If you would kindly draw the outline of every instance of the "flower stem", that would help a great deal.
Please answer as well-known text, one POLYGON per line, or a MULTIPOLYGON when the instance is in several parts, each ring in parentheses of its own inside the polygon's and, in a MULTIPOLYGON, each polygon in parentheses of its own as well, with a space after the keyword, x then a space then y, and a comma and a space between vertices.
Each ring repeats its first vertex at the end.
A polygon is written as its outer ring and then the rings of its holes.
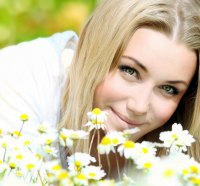
POLYGON ((7 149, 5 147, 3 158, 3 163, 5 160, 7 149))
POLYGON ((19 132, 17 137, 19 138, 23 128, 25 122, 23 121, 22 125, 19 132))
POLYGON ((42 185, 43 186, 45 186, 45 184, 43 183, 41 175, 39 170, 38 169, 38 174, 40 181, 42 185))
POLYGON ((118 159, 117 156, 116 152, 115 154, 115 156, 117 167, 117 171, 119 180, 121 180, 120 172, 118 159))
POLYGON ((106 154, 106 157, 108 165, 108 177, 110 177, 111 169, 110 161, 109 156, 110 155, 106 154))
MULTIPOLYGON (((99 166, 103 165, 101 163, 101 159, 99 151, 98 153, 98 158, 99 166)), ((98 129, 98 139, 97 146, 100 142, 100 131, 98 129)))
POLYGON ((96 132, 96 129, 95 129, 92 136, 90 143, 89 150, 89 155, 91 152, 91 150, 93 143, 96 132))

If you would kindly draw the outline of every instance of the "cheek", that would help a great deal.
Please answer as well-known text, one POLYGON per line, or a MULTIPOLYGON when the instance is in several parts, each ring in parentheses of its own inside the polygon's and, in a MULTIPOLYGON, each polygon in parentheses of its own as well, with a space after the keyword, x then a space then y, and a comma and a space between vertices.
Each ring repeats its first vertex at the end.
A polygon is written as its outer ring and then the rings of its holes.
POLYGON ((124 91, 121 90, 124 90, 123 83, 121 83, 120 79, 116 76, 108 76, 104 81, 99 84, 96 88, 94 96, 94 105, 95 107, 99 107, 103 109, 106 105, 104 104, 108 104, 114 101, 118 101, 124 97, 124 91))
POLYGON ((160 125, 157 127, 161 126, 167 122, 171 117, 175 111, 178 105, 178 103, 172 103, 170 104, 157 104, 156 110, 155 108, 154 110, 155 112, 154 113, 155 121, 154 122, 158 124, 156 125, 160 125))
POLYGON ((104 106, 105 108, 105 105, 104 104, 114 100, 117 99, 118 96, 117 89, 116 85, 113 84, 109 82, 104 82, 100 83, 97 87, 95 91, 94 98, 94 105, 95 107, 99 107, 103 109, 104 106))

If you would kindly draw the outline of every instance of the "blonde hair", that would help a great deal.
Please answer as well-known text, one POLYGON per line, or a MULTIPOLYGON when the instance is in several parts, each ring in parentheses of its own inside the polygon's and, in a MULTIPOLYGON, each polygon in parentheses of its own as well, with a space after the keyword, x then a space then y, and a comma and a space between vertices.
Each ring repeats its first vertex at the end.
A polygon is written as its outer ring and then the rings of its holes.
MULTIPOLYGON (((104 0, 97 8, 86 24, 82 31, 74 58, 70 68, 63 95, 62 114, 62 120, 60 126, 72 129, 82 129, 83 124, 87 122, 86 113, 92 110, 94 94, 96 87, 104 78, 111 68, 115 68, 127 45, 130 39, 136 30, 142 27, 147 27, 156 30, 165 34, 170 38, 174 38, 179 42, 183 43, 196 52, 199 57, 200 45, 200 5, 198 0, 112 0, 104 0)), ((171 128, 172 122, 181 122, 184 126, 184 128, 189 130, 199 140, 200 122, 199 112, 200 106, 200 99, 198 73, 199 66, 190 86, 195 90, 188 91, 182 100, 179 107, 167 124, 165 124, 163 129, 171 128), (183 105, 188 107, 181 108, 183 105), (180 116, 179 111, 182 112, 180 116)), ((144 136, 144 139, 158 140, 158 134, 163 128, 161 128, 144 136)), ((76 147, 81 151, 87 151, 88 145, 88 141, 83 141, 76 147)), ((199 153, 195 153, 194 146, 189 151, 199 159, 199 153)))

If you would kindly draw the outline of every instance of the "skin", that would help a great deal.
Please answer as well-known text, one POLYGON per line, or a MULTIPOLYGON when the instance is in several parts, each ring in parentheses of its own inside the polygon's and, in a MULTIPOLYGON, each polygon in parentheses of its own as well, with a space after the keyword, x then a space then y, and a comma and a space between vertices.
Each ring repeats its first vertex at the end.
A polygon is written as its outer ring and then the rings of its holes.
POLYGON ((134 135, 133 140, 137 140, 149 132, 165 124, 175 111, 181 99, 188 87, 194 74, 196 67, 196 57, 195 52, 191 50, 184 45, 178 42, 173 38, 168 38, 165 34, 146 28, 141 28, 134 33, 128 44, 128 45, 123 54, 117 68, 111 70, 102 82, 96 88, 94 99, 94 106, 108 112, 108 120, 106 124, 108 131, 115 130, 120 131, 129 128, 139 127, 140 131, 134 135))

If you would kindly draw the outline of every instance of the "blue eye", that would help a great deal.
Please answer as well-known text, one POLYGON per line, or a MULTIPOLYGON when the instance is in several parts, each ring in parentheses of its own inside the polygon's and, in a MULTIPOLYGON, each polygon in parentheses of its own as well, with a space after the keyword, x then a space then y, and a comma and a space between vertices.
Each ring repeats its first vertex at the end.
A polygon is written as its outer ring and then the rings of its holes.
POLYGON ((125 65, 120 65, 119 68, 120 71, 127 73, 127 74, 135 77, 139 79, 140 77, 140 76, 137 70, 132 67, 125 65))
POLYGON ((170 85, 162 85, 160 88, 164 90, 167 94, 173 95, 177 95, 179 92, 180 91, 176 88, 170 85))

